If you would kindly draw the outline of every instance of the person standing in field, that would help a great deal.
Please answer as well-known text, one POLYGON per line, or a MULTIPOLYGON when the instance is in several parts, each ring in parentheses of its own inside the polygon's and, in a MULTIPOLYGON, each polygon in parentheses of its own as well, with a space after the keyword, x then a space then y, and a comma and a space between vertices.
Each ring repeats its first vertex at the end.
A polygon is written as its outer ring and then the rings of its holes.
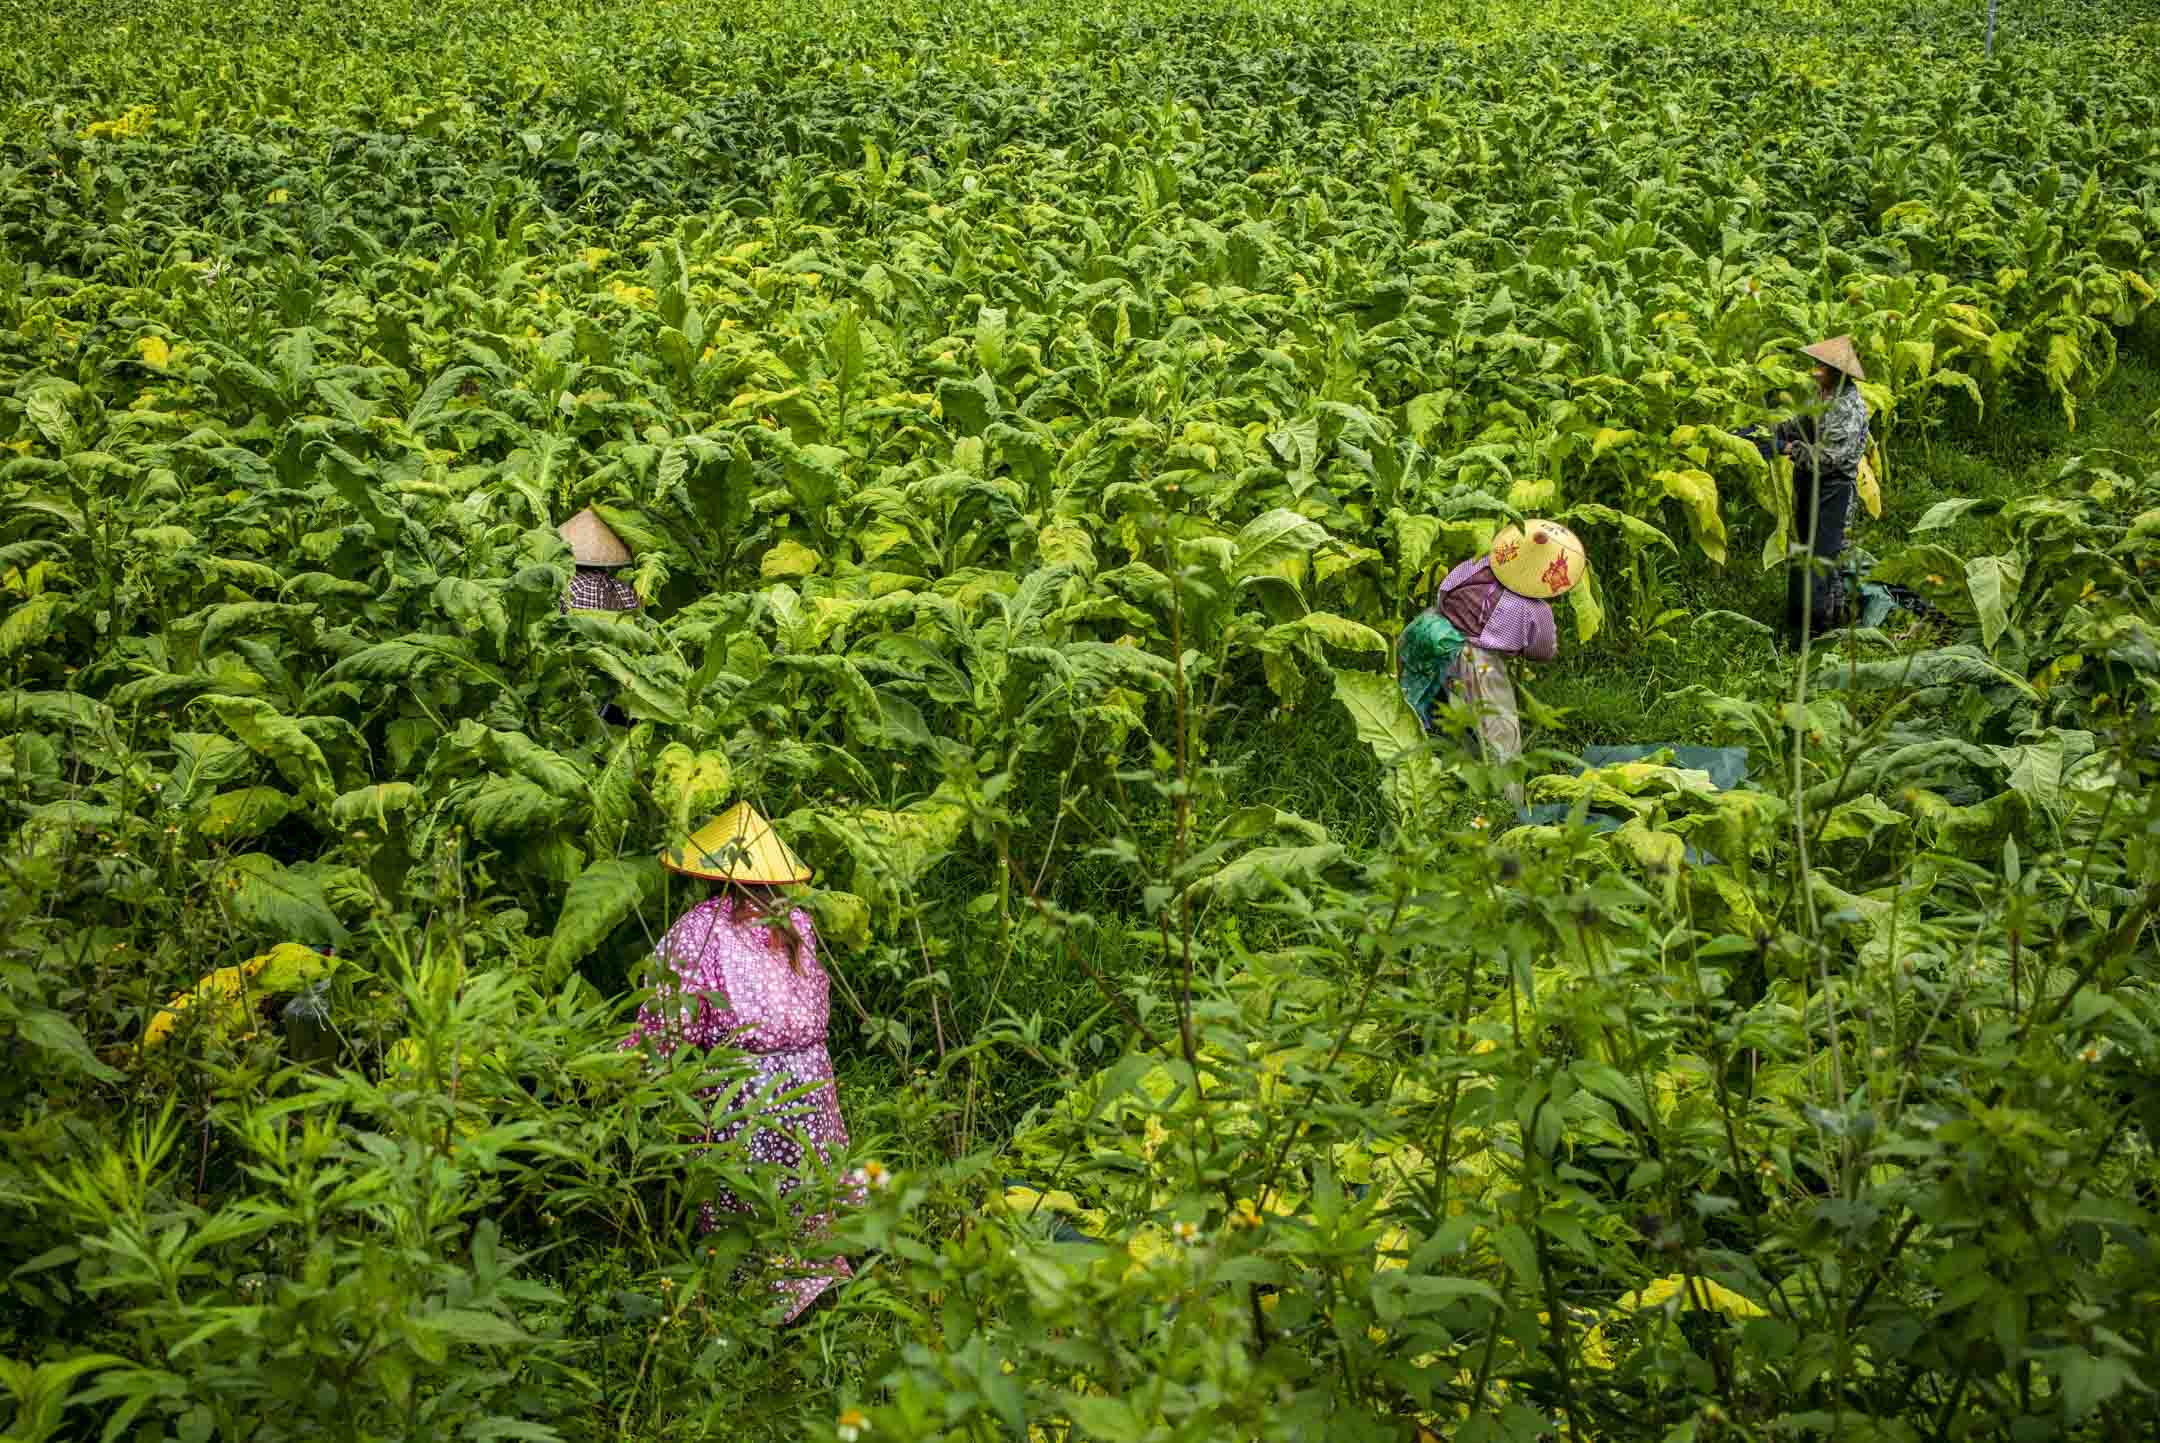
MULTIPOLYGON (((615 574, 633 560, 631 550, 594 510, 586 508, 559 527, 559 535, 570 548, 575 566, 574 576, 559 601, 559 612, 566 616, 574 613, 619 618, 640 612, 642 603, 632 585, 615 574)), ((605 725, 624 725, 628 719, 612 698, 602 701, 597 714, 605 725)))
MULTIPOLYGON (((747 1151, 754 1162, 783 1169, 778 1191, 785 1198, 803 1186, 806 1155, 813 1150, 821 1162, 849 1145, 828 1049, 829 979, 819 963, 817 934, 807 911, 789 907, 780 888, 809 881, 811 874, 748 801, 739 803, 661 856, 664 868, 718 885, 715 893, 693 906, 674 923, 655 949, 658 977, 651 1000, 640 1008, 634 1032, 620 1044, 624 1051, 649 1047, 661 1062, 726 1046, 743 1049, 754 1074, 747 1083, 702 1090, 713 1103, 703 1143, 725 1143, 752 1129, 747 1151)), ((773 1287, 787 1305, 782 1324, 793 1322, 834 1283, 853 1276, 845 1257, 834 1255, 805 1265, 788 1259, 773 1287)), ((699 1210, 702 1231, 716 1230, 721 1212, 748 1213, 749 1205, 726 1190, 699 1210)), ((800 1220, 806 1237, 824 1231, 827 1214, 800 1220)), ((860 1200, 862 1177, 850 1180, 849 1196, 860 1200)))
MULTIPOLYGON (((1470 706, 1482 749, 1489 761, 1512 762, 1521 752, 1519 712, 1506 658, 1514 655, 1547 662, 1557 654, 1557 630, 1550 600, 1580 583, 1587 571, 1586 549, 1572 531, 1556 522, 1532 519, 1526 526, 1509 526, 1500 532, 1488 553, 1461 562, 1444 577, 1431 604, 1407 626, 1397 645, 1398 681, 1404 697, 1429 733, 1439 725, 1438 708, 1454 700, 1470 706)), ((1519 809, 1524 801, 1520 784, 1509 784, 1508 795, 1519 809)))
POLYGON ((571 550, 576 572, 558 605, 562 615, 575 611, 615 614, 639 611, 642 604, 634 588, 615 574, 633 560, 631 550, 594 510, 586 508, 559 527, 559 534, 571 550))
POLYGON ((1794 550, 1788 576, 1786 628, 1795 645, 1840 623, 1845 614, 1845 585, 1838 561, 1844 552, 1858 491, 1860 467, 1867 448, 1870 412, 1859 385, 1865 374, 1851 335, 1842 335, 1807 346, 1802 353, 1811 359, 1817 401, 1813 410, 1778 425, 1774 448, 1793 462, 1794 550))

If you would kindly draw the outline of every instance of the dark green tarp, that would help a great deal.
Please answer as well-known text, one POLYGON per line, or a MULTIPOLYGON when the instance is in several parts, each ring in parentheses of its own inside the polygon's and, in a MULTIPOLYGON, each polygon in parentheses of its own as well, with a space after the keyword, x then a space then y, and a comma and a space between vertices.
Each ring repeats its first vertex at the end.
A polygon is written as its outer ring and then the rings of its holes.
MULTIPOLYGON (((1745 748, 1695 746, 1664 743, 1588 747, 1580 754, 1585 767, 1573 770, 1576 776, 1584 770, 1647 760, 1670 752, 1669 764, 1683 769, 1704 771, 1718 790, 1730 790, 1748 784, 1748 755, 1745 748)), ((1567 804, 1547 803, 1525 808, 1521 819, 1528 824, 1555 825, 1565 822, 1571 809, 1567 804)), ((1600 812, 1588 812, 1584 821, 1592 831, 1609 831, 1621 825, 1624 819, 1600 812)), ((1684 856, 1689 863, 1712 862, 1716 859, 1689 846, 1684 856)))

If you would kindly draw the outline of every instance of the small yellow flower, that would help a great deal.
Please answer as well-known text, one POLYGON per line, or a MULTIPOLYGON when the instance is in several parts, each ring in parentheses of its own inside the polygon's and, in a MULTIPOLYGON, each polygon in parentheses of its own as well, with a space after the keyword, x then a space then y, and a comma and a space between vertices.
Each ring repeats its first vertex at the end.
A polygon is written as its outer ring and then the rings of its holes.
POLYGON ((889 1187, 893 1180, 893 1174, 881 1163, 873 1160, 866 1163, 851 1174, 851 1180, 874 1191, 883 1190, 889 1187))
POLYGON ((854 1443, 869 1431, 870 1421, 864 1413, 858 1409, 850 1408, 841 1413, 837 1421, 837 1434, 844 1443, 854 1443))
POLYGON ((1181 1220, 1172 1225, 1172 1233, 1178 1242, 1187 1246, 1193 1246, 1201 1240, 1202 1234, 1200 1229, 1196 1224, 1181 1220))

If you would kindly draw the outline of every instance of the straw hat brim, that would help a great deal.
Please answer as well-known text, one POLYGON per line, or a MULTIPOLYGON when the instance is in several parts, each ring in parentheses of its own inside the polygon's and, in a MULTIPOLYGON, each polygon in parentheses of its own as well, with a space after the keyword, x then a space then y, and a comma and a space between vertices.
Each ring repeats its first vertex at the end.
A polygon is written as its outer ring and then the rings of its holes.
POLYGON ((697 829, 684 842, 661 853, 661 866, 683 875, 711 881, 730 881, 753 885, 782 885, 809 882, 814 874, 775 833, 770 823, 745 800, 697 829))
POLYGON ((1587 573, 1586 549, 1571 530, 1554 522, 1532 519, 1527 528, 1510 524, 1495 537, 1489 560, 1495 578, 1509 591, 1529 599, 1548 600, 1574 588, 1587 573))
POLYGON ((1803 354, 1836 370, 1857 381, 1866 379, 1864 370, 1851 335, 1842 335, 1818 342, 1803 348, 1803 354))
POLYGON ((596 512, 588 508, 578 513, 559 528, 559 534, 571 550, 574 561, 580 566, 610 568, 628 565, 633 558, 630 549, 596 512))

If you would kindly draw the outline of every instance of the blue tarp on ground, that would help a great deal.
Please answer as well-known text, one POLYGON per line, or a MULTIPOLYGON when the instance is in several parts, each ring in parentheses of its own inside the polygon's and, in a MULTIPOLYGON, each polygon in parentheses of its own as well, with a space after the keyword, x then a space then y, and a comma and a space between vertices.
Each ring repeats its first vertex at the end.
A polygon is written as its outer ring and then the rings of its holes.
POLYGON ((1865 582, 1860 585, 1862 603, 1857 624, 1865 628, 1880 628, 1888 618, 1890 612, 1897 608, 1897 604, 1887 589, 1880 585, 1865 582))
MULTIPOLYGON (((1580 755, 1586 769, 1643 761, 1669 751, 1673 767, 1705 772, 1718 790, 1729 790, 1747 785, 1749 757, 1745 748, 1693 746, 1665 743, 1586 747, 1580 755)), ((1548 803, 1527 807, 1520 818, 1528 824, 1557 825, 1565 822, 1571 809, 1568 804, 1548 803)), ((1625 819, 1594 810, 1585 816, 1586 825, 1593 831, 1613 830, 1625 819)), ((1688 847, 1684 856, 1689 863, 1715 862, 1715 858, 1688 847)))

